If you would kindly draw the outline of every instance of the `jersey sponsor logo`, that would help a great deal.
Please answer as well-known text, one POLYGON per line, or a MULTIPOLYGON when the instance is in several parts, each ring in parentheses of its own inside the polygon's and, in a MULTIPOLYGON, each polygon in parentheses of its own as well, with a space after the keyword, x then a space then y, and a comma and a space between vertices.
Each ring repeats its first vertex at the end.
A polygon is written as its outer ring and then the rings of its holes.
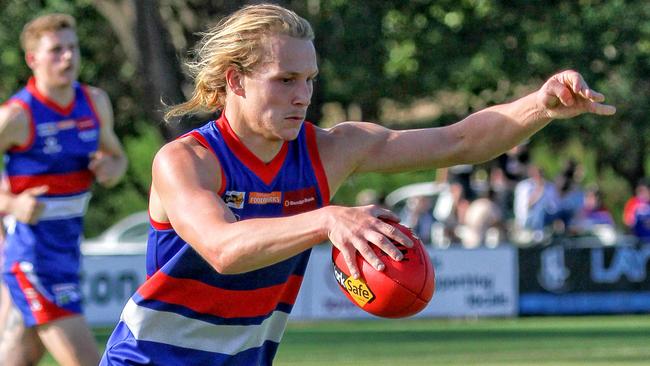
POLYGON ((76 120, 70 119, 66 120, 64 120, 57 122, 56 121, 56 126, 58 129, 59 130, 65 130, 74 128, 76 124, 75 121, 76 120))
POLYGON ((87 142, 92 141, 96 141, 98 138, 98 130, 83 130, 85 131, 81 131, 78 133, 78 137, 83 141, 87 142))
POLYGON ((95 123, 93 119, 88 117, 84 118, 81 118, 76 120, 76 126, 78 130, 84 130, 91 129, 95 127, 95 123))
POLYGON ((245 198, 246 194, 245 192, 233 191, 226 191, 224 196, 224 200, 227 206, 230 207, 238 209, 242 209, 244 206, 245 198))
POLYGON ((56 137, 50 136, 46 138, 45 137, 44 143, 43 150, 42 148, 43 153, 48 154, 54 154, 58 153, 62 151, 62 146, 58 143, 58 139, 56 137))
POLYGON ((315 187, 310 187, 304 189, 285 192, 283 203, 283 213, 289 215, 309 211, 318 208, 318 202, 315 187))
POLYGON ((45 137, 52 136, 57 134, 59 130, 57 126, 56 122, 47 122, 49 123, 44 123, 36 125, 37 134, 38 136, 45 137))
POLYGON ((281 192, 277 191, 273 192, 266 193, 262 192, 250 192, 249 194, 248 203, 251 204, 263 205, 270 204, 281 204, 281 192))

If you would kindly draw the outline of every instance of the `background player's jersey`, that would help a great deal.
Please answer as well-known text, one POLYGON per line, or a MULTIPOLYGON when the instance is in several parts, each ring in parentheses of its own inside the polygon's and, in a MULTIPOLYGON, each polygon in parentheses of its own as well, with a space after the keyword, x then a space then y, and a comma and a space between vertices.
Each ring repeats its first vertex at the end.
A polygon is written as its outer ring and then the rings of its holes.
POLYGON ((46 206, 38 224, 32 225, 17 223, 9 227, 6 254, 6 262, 25 261, 31 262, 39 271, 51 268, 61 271, 68 267, 71 272, 78 272, 78 246, 82 229, 82 217, 85 212, 89 198, 89 190, 93 181, 93 175, 88 168, 90 155, 98 149, 100 123, 85 86, 78 84, 74 85, 75 95, 74 100, 67 106, 62 108, 39 93, 35 87, 35 81, 32 77, 26 87, 11 98, 8 103, 19 103, 26 111, 30 120, 30 137, 27 144, 10 149, 5 156, 5 169, 11 191, 15 195, 28 188, 46 185, 50 188, 47 193, 39 198, 46 206))
MULTIPOLYGON (((79 303, 78 281, 79 261, 79 245, 83 229, 82 219, 90 197, 89 191, 94 177, 88 167, 90 155, 99 149, 100 122, 85 85, 74 83, 74 98, 68 106, 61 107, 38 92, 33 77, 27 85, 7 102, 19 104, 26 111, 29 121, 29 139, 24 145, 11 148, 5 155, 5 172, 11 193, 18 194, 29 188, 45 185, 49 187, 48 192, 38 198, 45 208, 37 224, 33 225, 18 222, 6 216, 7 234, 5 248, 4 271, 24 279, 21 286, 22 292, 33 293, 30 289, 22 288, 31 284, 44 298, 30 300, 28 295, 26 301, 39 301, 39 307, 32 304, 16 304, 38 309, 44 306, 43 302, 51 302, 63 308, 68 303, 79 303), (41 276, 48 277, 50 281, 38 281, 41 276)), ((77 304, 71 309, 76 312, 79 308, 77 304)), ((45 321, 50 316, 44 315, 45 321)))
MULTIPOLYGON (((120 322, 109 342, 102 364, 123 363, 136 353, 138 362, 176 364, 208 364, 257 365, 271 364, 299 290, 310 254, 310 250, 271 266, 243 274, 231 275, 219 274, 176 234, 168 224, 152 222, 148 244, 147 265, 149 278, 129 301, 125 308, 120 322)), ((329 204, 329 189, 317 149, 313 124, 304 123, 297 139, 286 143, 272 161, 265 164, 256 157, 239 141, 223 116, 190 133, 197 140, 216 155, 222 167, 222 189, 218 193, 239 220, 254 218, 287 216, 315 209, 329 204)), ((187 209, 192 210, 192 203, 188 201, 187 209)))

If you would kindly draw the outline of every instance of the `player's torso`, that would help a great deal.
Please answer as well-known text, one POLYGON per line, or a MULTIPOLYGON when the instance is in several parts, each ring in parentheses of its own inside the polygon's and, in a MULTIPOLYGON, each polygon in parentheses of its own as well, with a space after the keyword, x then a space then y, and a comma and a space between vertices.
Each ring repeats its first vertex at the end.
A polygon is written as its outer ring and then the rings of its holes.
MULTIPOLYGON (((172 226, 155 228, 155 223, 150 233, 148 252, 148 269, 150 277, 126 306, 121 319, 137 340, 142 347, 161 347, 156 353, 147 355, 153 360, 168 349, 182 349, 191 357, 205 357, 205 363, 250 364, 267 364, 273 357, 299 290, 310 254, 309 250, 268 267, 241 274, 224 275, 217 272, 174 232, 172 226), (162 324, 175 324, 189 333, 206 335, 195 339, 170 337, 154 327, 143 327, 142 324, 162 324), (209 352, 192 352, 187 350, 209 349, 209 352)), ((277 158, 267 164, 252 159, 240 150, 244 145, 232 140, 235 136, 222 121, 209 124, 191 133, 202 145, 214 152, 223 167, 223 186, 219 193, 238 220, 291 215, 318 208, 328 203, 327 183, 319 159, 314 156, 315 142, 312 126, 305 126, 296 140, 285 144, 277 158)))
POLYGON ((90 196, 89 191, 93 181, 93 175, 88 168, 91 154, 98 150, 100 123, 85 86, 74 84, 75 96, 68 106, 60 106, 39 93, 36 89, 32 78, 27 87, 15 94, 8 103, 18 103, 28 115, 30 136, 25 144, 11 148, 5 155, 5 173, 12 193, 18 194, 27 189, 44 185, 48 187, 48 192, 37 199, 44 204, 45 208, 37 225, 27 225, 8 218, 7 260, 27 260, 38 267, 60 265, 62 260, 74 263, 78 255, 78 246, 83 227, 82 218, 85 213, 90 196))

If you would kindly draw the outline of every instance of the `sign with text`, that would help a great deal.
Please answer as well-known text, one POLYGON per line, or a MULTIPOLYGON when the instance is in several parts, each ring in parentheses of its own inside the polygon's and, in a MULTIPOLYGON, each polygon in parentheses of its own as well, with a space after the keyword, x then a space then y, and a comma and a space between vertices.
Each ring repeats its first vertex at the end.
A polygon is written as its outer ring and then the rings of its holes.
MULTIPOLYGON (((464 249, 428 250, 436 275, 436 288, 433 298, 427 307, 415 317, 461 317, 484 316, 515 316, 517 312, 517 257, 516 250, 508 245, 494 249, 480 249, 468 250, 464 249)), ((374 317, 360 309, 344 296, 340 290, 333 273, 330 245, 321 245, 313 250, 303 285, 292 314, 293 319, 305 319, 369 318, 374 317)))

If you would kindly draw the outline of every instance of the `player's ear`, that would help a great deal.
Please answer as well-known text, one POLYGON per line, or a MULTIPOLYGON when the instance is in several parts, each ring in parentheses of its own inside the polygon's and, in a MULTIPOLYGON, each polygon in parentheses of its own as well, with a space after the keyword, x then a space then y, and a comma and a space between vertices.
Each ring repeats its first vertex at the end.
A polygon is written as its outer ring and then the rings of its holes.
POLYGON ((34 67, 35 60, 34 53, 29 51, 25 52, 25 61, 27 66, 31 69, 35 68, 34 67))
POLYGON ((229 68, 226 72, 226 78, 227 88, 236 95, 241 96, 245 96, 245 90, 243 86, 243 79, 245 75, 234 66, 229 68))

